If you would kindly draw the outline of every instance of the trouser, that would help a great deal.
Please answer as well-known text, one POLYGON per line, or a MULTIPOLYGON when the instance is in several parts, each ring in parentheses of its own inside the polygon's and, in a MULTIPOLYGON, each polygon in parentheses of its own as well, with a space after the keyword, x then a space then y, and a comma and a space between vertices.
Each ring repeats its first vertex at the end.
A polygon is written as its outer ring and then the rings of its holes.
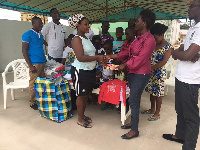
POLYGON ((141 96, 145 87, 149 80, 151 75, 149 74, 128 74, 128 78, 129 86, 130 90, 129 103, 131 110, 131 123, 132 121, 131 129, 135 131, 139 130, 138 129, 139 119, 139 114, 140 104, 141 96))
POLYGON ((48 60, 52 60, 50 59, 57 61, 55 62, 61 63, 62 62, 62 58, 54 58, 49 55, 48 56, 48 60))
POLYGON ((36 66, 37 72, 35 73, 31 73, 33 72, 29 71, 30 80, 29 81, 29 90, 30 104, 31 105, 36 103, 36 99, 35 99, 36 97, 34 89, 34 83, 37 77, 39 77, 44 78, 45 76, 44 70, 45 64, 45 63, 41 64, 34 64, 35 68, 36 66))
POLYGON ((198 99, 198 93, 200 85, 198 84, 189 84, 182 82, 177 79, 175 79, 175 107, 177 115, 177 119, 176 132, 175 134, 177 138, 179 138, 185 140, 185 142, 182 147, 182 150, 195 150, 196 145, 198 137, 199 131, 200 120, 199 116, 198 99))

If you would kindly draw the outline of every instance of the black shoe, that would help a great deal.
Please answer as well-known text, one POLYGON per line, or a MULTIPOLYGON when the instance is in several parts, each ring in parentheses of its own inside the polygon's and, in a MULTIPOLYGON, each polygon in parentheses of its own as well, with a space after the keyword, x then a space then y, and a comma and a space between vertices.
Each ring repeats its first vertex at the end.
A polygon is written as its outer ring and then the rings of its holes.
POLYGON ((29 107, 33 108, 31 109, 38 110, 38 108, 37 104, 34 104, 29 107))
POLYGON ((137 131, 133 136, 129 137, 125 136, 127 135, 125 134, 120 137, 123 139, 131 139, 139 136, 139 131, 137 131))
POLYGON ((180 139, 176 139, 172 138, 173 134, 163 134, 163 138, 167 140, 173 141, 179 143, 184 144, 185 140, 180 139))
POLYGON ((121 126, 121 129, 130 129, 132 127, 130 126, 125 125, 121 126))

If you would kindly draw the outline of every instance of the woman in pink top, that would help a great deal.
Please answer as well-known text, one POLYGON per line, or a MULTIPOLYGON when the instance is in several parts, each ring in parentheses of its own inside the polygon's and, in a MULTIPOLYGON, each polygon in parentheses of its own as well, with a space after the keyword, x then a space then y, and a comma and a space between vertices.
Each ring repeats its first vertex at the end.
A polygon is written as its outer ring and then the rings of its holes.
POLYGON ((107 58, 112 59, 116 59, 119 61, 129 60, 125 63, 120 65, 118 69, 123 71, 126 67, 128 71, 128 79, 130 90, 129 104, 130 104, 132 116, 131 117, 131 122, 121 127, 123 129, 131 129, 129 132, 121 136, 123 140, 124 139, 131 139, 139 136, 138 126, 139 120, 140 99, 143 91, 150 78, 151 74, 151 63, 150 59, 153 52, 156 46, 156 44, 155 40, 153 36, 149 31, 151 27, 155 22, 156 17, 154 13, 148 9, 143 9, 140 13, 135 24, 135 29, 137 33, 137 37, 131 44, 128 51, 123 51, 117 54, 107 56, 107 58))

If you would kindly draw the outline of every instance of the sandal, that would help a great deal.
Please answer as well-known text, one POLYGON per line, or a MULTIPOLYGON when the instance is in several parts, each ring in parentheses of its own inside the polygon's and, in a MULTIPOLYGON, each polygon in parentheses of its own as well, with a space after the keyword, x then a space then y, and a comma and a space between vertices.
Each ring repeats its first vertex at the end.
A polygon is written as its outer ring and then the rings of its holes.
POLYGON ((158 117, 154 117, 152 116, 149 118, 147 119, 150 121, 156 121, 160 119, 160 114, 158 117))
POLYGON ((79 122, 77 122, 77 124, 83 127, 88 128, 92 128, 92 124, 91 126, 89 122, 84 122, 86 123, 82 124, 79 122))
POLYGON ((143 114, 155 114, 153 113, 149 110, 145 110, 140 112, 143 114))
POLYGON ((92 119, 89 117, 85 116, 84 119, 86 122, 92 123, 92 119))

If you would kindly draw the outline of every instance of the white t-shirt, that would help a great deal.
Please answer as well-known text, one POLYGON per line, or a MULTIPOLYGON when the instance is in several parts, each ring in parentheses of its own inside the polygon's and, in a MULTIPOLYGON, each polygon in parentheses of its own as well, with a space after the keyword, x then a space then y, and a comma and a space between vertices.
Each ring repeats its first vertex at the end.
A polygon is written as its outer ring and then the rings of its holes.
MULTIPOLYGON (((89 28, 89 33, 85 33, 85 36, 91 40, 92 40, 92 39, 94 35, 93 31, 90 29, 89 28)), ((74 36, 75 35, 77 34, 77 30, 76 28, 73 32, 74 36)))
POLYGON ((51 57, 56 58, 62 58, 63 54, 63 48, 65 45, 65 44, 64 40, 67 39, 68 36, 67 31, 65 26, 61 24, 57 25, 57 23, 56 25, 53 21, 49 23, 44 25, 42 29, 42 32, 43 36, 47 36, 48 40, 48 53, 51 57))
MULTIPOLYGON (((175 76, 179 81, 184 82, 190 84, 200 84, 200 58, 198 61, 194 63, 190 61, 179 61, 176 72, 175 76)), ((190 28, 186 36, 186 37, 183 42, 184 46, 184 51, 188 50, 188 49, 192 43, 196 44, 200 46, 200 22, 190 28)), ((199 53, 200 55, 200 52, 199 53)))

